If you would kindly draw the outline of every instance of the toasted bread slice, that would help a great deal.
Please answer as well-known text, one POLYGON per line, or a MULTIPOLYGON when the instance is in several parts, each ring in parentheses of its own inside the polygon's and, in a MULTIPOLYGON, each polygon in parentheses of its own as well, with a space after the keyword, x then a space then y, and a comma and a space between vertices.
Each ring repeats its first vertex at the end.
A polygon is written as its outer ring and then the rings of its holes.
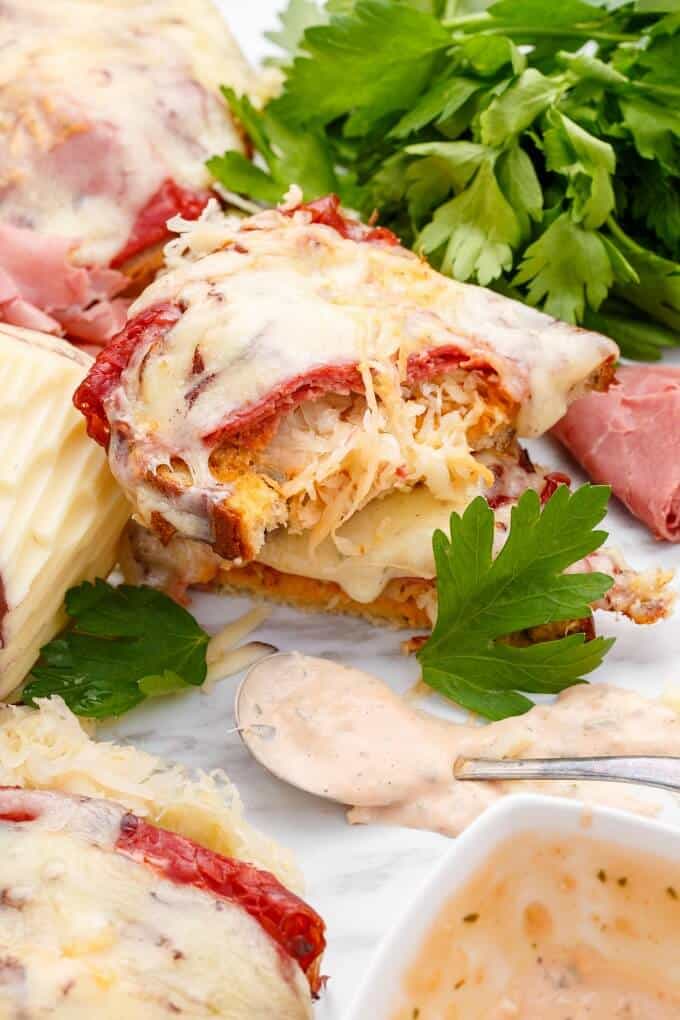
MULTIPOLYGON (((181 600, 190 586, 244 593, 306 610, 343 613, 398 627, 429 630, 437 617, 437 597, 432 535, 436 529, 448 530, 451 511, 462 508, 436 501, 423 486, 410 492, 396 493, 372 503, 343 526, 336 535, 313 547, 305 535, 289 535, 284 528, 269 537, 254 562, 233 566, 216 555, 207 544, 173 536, 164 545, 155 534, 135 523, 129 526, 121 551, 121 563, 128 579, 163 587, 181 600)), ((594 608, 623 613, 637 623, 651 623, 668 615, 673 601, 669 571, 635 572, 615 549, 603 549, 589 555, 574 569, 603 572, 615 579, 612 588, 594 608)), ((479 455, 480 462, 488 468, 494 483, 483 493, 495 515, 495 548, 498 552, 506 539, 513 504, 530 487, 545 501, 558 485, 570 482, 567 476, 535 466, 525 451, 518 447, 508 452, 489 451, 479 455)), ((516 641, 546 640, 576 630, 592 635, 592 618, 536 628, 512 638, 516 641)))
MULTIPOLYGON (((304 611, 338 613, 360 617, 372 623, 404 628, 430 630, 434 622, 433 613, 436 609, 436 587, 434 581, 409 578, 391 580, 380 595, 370 603, 361 603, 349 597, 338 584, 297 575, 284 574, 258 563, 251 563, 244 567, 219 572, 210 584, 211 588, 237 594, 247 594, 280 604, 289 605, 304 611)), ((607 570, 614 578, 614 585, 607 594, 594 608, 623 614, 637 624, 651 624, 668 617, 674 601, 674 593, 667 588, 673 574, 652 569, 641 573, 630 568, 615 550, 604 550, 599 554, 603 564, 597 568, 607 570)), ((569 633, 582 632, 591 637, 595 634, 592 617, 581 620, 561 622, 529 629, 512 636, 512 643, 520 644, 551 640, 569 633)))
POLYGON ((122 295, 127 298, 133 299, 139 296, 154 280, 164 265, 164 258, 163 254, 164 244, 159 243, 152 246, 126 260, 119 269, 129 278, 130 282, 122 295))

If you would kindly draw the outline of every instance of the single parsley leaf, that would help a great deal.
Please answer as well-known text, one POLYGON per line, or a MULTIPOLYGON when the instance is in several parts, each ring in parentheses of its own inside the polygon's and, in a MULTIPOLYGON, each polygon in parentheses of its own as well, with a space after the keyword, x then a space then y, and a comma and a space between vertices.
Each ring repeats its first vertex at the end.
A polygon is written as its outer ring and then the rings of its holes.
POLYGON ((462 515, 451 515, 450 539, 438 530, 432 539, 437 571, 438 614, 434 632, 418 654, 425 682, 467 707, 493 720, 526 711, 533 703, 519 692, 556 693, 577 682, 598 666, 614 641, 599 638, 587 643, 581 634, 524 647, 514 647, 503 641, 512 633, 533 627, 590 616, 590 604, 603 596, 613 581, 604 574, 563 572, 602 544, 607 533, 594 529, 605 516, 609 487, 585 485, 573 493, 561 485, 542 509, 536 492, 526 491, 512 511, 510 532, 497 558, 493 558, 494 514, 481 496, 462 515))
POLYGON ((508 64, 513 73, 519 75, 526 67, 526 58, 517 47, 511 39, 503 36, 472 36, 461 43, 461 57, 475 73, 483 77, 493 77, 508 64))
POLYGON ((220 156, 211 157, 206 163, 207 168, 216 180, 229 191, 246 196, 254 201, 272 205, 278 204, 289 186, 282 180, 266 172, 251 162, 241 153, 231 149, 220 156))
POLYGON ((395 139, 403 139, 416 132, 434 121, 439 122, 447 120, 462 108, 463 106, 480 87, 479 82, 463 77, 455 77, 441 80, 419 98, 411 110, 403 116, 389 133, 388 137, 395 139))
POLYGON ((647 228, 666 246, 668 255, 676 261, 680 260, 680 191, 677 180, 666 173, 659 163, 655 162, 645 167, 645 187, 633 190, 631 195, 630 212, 633 218, 644 223, 647 228))
POLYGON ((209 636, 186 610, 162 593, 150 588, 123 585, 117 588, 98 578, 94 584, 86 582, 66 593, 65 609, 72 622, 66 631, 41 649, 41 655, 23 692, 24 703, 31 704, 38 698, 59 694, 76 714, 97 718, 121 715, 147 697, 203 684, 206 674, 206 652, 209 636))
POLYGON ((266 38, 285 53, 287 57, 296 56, 299 52, 299 47, 305 31, 309 27, 327 22, 329 16, 324 8, 313 0, 289 0, 288 7, 278 15, 280 26, 277 30, 271 30, 263 34, 266 38))
POLYGON ((616 292, 636 306, 651 315, 657 324, 662 322, 676 332, 676 347, 678 344, 677 335, 680 331, 680 264, 666 262, 649 253, 647 256, 630 255, 630 261, 639 278, 639 284, 632 283, 616 288, 616 292), (659 265, 659 261, 665 262, 667 269, 659 265))
POLYGON ((531 221, 541 222, 543 210, 543 194, 540 182, 531 159, 516 141, 506 148, 498 159, 496 167, 497 177, 502 191, 517 216, 521 228, 522 240, 528 240, 531 230, 531 221))
POLYGON ((104 671, 97 672, 97 663, 93 668, 90 660, 85 660, 85 667, 76 667, 70 645, 63 641, 60 646, 56 638, 49 646, 44 646, 50 650, 44 664, 35 667, 21 697, 25 704, 34 705, 36 700, 56 695, 60 696, 74 713, 91 718, 111 718, 124 714, 146 699, 137 683, 116 671, 109 676, 103 675, 104 671))
POLYGON ((448 142, 437 142, 421 143, 406 147, 405 151, 408 155, 426 157, 437 162, 442 168, 446 168, 449 180, 449 186, 458 192, 464 189, 485 160, 492 159, 495 154, 489 148, 480 144, 466 141, 456 141, 448 142))
POLYGON ((529 284, 527 296, 530 303, 541 307, 549 314, 572 324, 582 321, 586 302, 596 310, 607 295, 615 280, 615 271, 607 248, 601 235, 596 231, 587 230, 572 220, 568 213, 562 213, 535 242, 525 250, 523 260, 513 281, 514 285, 529 284))
POLYGON ((673 95, 680 86, 680 14, 675 4, 675 22, 666 21, 667 33, 656 32, 650 45, 640 51, 637 62, 637 66, 644 71, 642 79, 645 85, 663 86, 657 90, 660 95, 673 95))
POLYGON ((624 124, 630 131, 636 148, 640 155, 646 159, 657 159, 665 169, 676 174, 680 174, 680 111, 638 96, 622 99, 620 103, 624 124))
POLYGON ((674 348, 677 344, 677 334, 672 330, 656 322, 641 317, 637 309, 627 303, 614 298, 606 300, 597 312, 587 308, 583 324, 588 328, 610 336, 619 346, 623 356, 633 359, 647 361, 659 361, 665 348, 674 348))
POLYGON ((464 189, 482 162, 491 153, 488 148, 474 143, 461 141, 424 143, 407 147, 404 151, 406 155, 419 157, 401 174, 407 181, 408 208, 416 230, 452 192, 459 192, 464 189))
POLYGON ((561 0, 557 3, 547 3, 543 0, 498 0, 487 9, 496 24, 510 27, 525 26, 547 29, 563 28, 572 29, 577 25, 581 25, 602 20, 602 11, 583 0, 561 0))
POLYGON ((609 87, 626 86, 629 82, 627 76, 619 71, 610 64, 592 55, 580 51, 575 53, 562 51, 557 54, 557 61, 580 78, 600 83, 609 87))
POLYGON ((187 685, 179 674, 171 670, 166 669, 160 674, 146 676, 141 678, 138 682, 138 686, 143 695, 150 697, 155 697, 176 692, 187 685))
POLYGON ((676 332, 680 332, 680 263, 664 258, 638 244, 624 232, 611 217, 606 224, 620 253, 630 264, 636 275, 636 280, 622 280, 616 291, 623 298, 651 315, 656 322, 664 324, 676 332))
POLYGON ((601 226, 613 210, 615 203, 612 179, 616 166, 616 158, 613 146, 591 134, 557 109, 552 109, 547 116, 549 127, 544 133, 543 142, 547 168, 570 178, 566 196, 573 201, 572 210, 573 219, 591 230, 601 226))
POLYGON ((309 28, 304 35, 302 47, 306 55, 297 57, 289 71, 284 94, 270 105, 290 123, 327 123, 344 114, 351 114, 344 127, 347 134, 361 135, 388 113, 410 109, 432 73, 433 57, 452 44, 450 35, 433 16, 408 6, 384 0, 359 0, 352 14, 335 16, 328 25, 309 28))
POLYGON ((534 68, 529 68, 522 73, 518 80, 492 102, 480 116, 481 140, 486 145, 498 146, 527 129, 535 119, 556 101, 563 91, 563 85, 551 78, 547 77, 534 68))
POLYGON ((434 155, 416 160, 405 172, 405 179, 408 185, 408 209, 416 231, 419 224, 430 218, 435 208, 444 202, 451 193, 452 185, 452 176, 450 163, 446 159, 434 155))
POLYGON ((484 287, 512 267, 514 249, 521 240, 521 227, 518 218, 499 187, 491 161, 487 158, 481 164, 470 185, 453 199, 438 208, 432 220, 421 233, 418 246, 429 255, 443 248, 441 270, 460 280, 474 279, 484 287))

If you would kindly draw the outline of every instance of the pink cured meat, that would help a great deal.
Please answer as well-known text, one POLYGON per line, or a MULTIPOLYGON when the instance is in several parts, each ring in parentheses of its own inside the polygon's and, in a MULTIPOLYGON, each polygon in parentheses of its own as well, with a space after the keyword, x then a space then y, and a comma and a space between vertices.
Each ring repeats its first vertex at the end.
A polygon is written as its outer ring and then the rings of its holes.
POLYGON ((617 371, 618 384, 604 394, 591 394, 575 402, 552 431, 582 466, 593 481, 611 484, 614 493, 632 513, 645 523, 658 538, 674 542, 680 542, 680 368, 651 366, 622 366, 617 371))
POLYGON ((56 237, 49 237, 28 229, 0 223, 0 321, 49 333, 66 334, 75 339, 101 345, 124 326, 129 301, 116 297, 130 282, 122 273, 108 268, 75 266, 69 259, 74 242, 56 237))

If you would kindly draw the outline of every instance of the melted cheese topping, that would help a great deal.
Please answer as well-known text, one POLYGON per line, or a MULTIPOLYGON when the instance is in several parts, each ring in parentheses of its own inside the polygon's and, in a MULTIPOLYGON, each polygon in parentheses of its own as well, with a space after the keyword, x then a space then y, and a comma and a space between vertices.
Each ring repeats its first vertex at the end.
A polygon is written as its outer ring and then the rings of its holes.
POLYGON ((3 455, 0 465, 0 572, 7 609, 0 623, 0 696, 4 697, 22 681, 38 655, 39 648, 63 626, 63 601, 66 590, 80 581, 106 575, 114 565, 116 543, 129 512, 124 497, 112 477, 104 454, 87 437, 83 420, 70 403, 72 394, 92 363, 90 358, 64 342, 14 327, 0 326, 0 385, 3 395, 0 411, 0 433, 3 455))
MULTIPOLYGON (((503 457, 489 453, 477 457, 486 474, 498 477, 491 490, 481 480, 472 496, 467 489, 461 490, 458 499, 442 502, 422 485, 411 492, 395 492, 372 502, 348 521, 331 537, 318 544, 310 543, 309 537, 280 530, 271 534, 258 554, 257 560, 285 574, 293 574, 336 583, 355 601, 367 604, 378 598, 390 580, 398 578, 433 579, 436 574, 431 535, 438 529, 448 534, 451 512, 463 513, 474 494, 494 495, 497 488, 508 501, 516 498, 529 487, 541 492, 546 473, 540 468, 529 473, 510 456, 503 457)), ((510 506, 509 502, 495 510, 495 551, 502 546, 508 527, 510 506)))
POLYGON ((207 0, 144 0, 21 0, 9 0, 1 6, 0 47, 3 57, 0 72, 0 218, 5 222, 81 242, 75 254, 79 262, 107 263, 126 242, 136 215, 168 176, 187 188, 203 188, 211 183, 204 159, 227 148, 241 148, 242 142, 219 95, 219 83, 228 82, 241 92, 250 86, 249 71, 223 20, 207 0))
POLYGON ((193 888, 162 879, 150 869, 113 851, 123 809, 101 802, 77 806, 61 797, 45 815, 28 823, 0 823, 0 852, 3 861, 2 906, 0 913, 0 1017, 38 1018, 47 1015, 66 1020, 167 1020, 168 1016, 215 1017, 225 1020, 308 1020, 311 1016, 309 992, 301 969, 284 958, 263 928, 240 907, 193 888))
POLYGON ((209 210, 199 222, 184 224, 184 235, 165 249, 170 272, 150 286, 132 308, 131 315, 160 301, 178 301, 186 311, 167 337, 161 352, 148 359, 140 385, 138 378, 139 363, 132 362, 124 377, 134 419, 153 425, 161 442, 177 442, 180 449, 191 436, 210 434, 237 411, 266 397, 287 380, 320 366, 383 363, 396 357, 403 370, 409 355, 450 345, 495 368, 509 397, 523 403, 517 424, 520 435, 540 435, 562 417, 572 391, 618 351, 613 342, 597 334, 577 329, 485 289, 454 282, 402 247, 348 240, 329 227, 310 223, 310 214, 300 209, 292 217, 273 210, 244 221, 220 216, 209 210), (197 344, 205 367, 198 377, 191 370, 197 344), (199 382, 202 387, 187 409, 186 394, 199 382))
POLYGON ((431 579, 436 575, 432 548, 432 533, 438 528, 448 532, 450 514, 456 508, 460 513, 465 508, 462 503, 457 506, 436 500, 424 487, 409 493, 395 493, 371 503, 341 527, 334 538, 329 537, 311 549, 309 537, 278 531, 270 536, 258 554, 257 560, 285 574, 293 574, 336 583, 355 601, 367 604, 378 598, 391 579, 408 577, 431 579))

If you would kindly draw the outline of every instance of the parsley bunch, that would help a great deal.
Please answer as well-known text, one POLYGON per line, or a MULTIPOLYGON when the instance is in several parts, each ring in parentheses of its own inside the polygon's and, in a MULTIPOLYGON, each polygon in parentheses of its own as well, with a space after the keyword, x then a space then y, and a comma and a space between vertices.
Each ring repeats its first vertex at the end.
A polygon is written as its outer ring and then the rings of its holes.
POLYGON ((581 323, 611 335, 631 358, 655 359, 680 341, 680 15, 679 0, 497 0, 485 10, 464 12, 465 0, 331 0, 325 7, 310 0, 292 0, 271 40, 284 50, 282 93, 261 112, 227 88, 223 91, 261 156, 262 168, 233 151, 209 160, 210 170, 226 188, 266 204, 279 200, 292 182, 300 185, 308 201, 332 189, 366 218, 376 209, 382 222, 454 278, 494 287, 572 323, 581 323))

